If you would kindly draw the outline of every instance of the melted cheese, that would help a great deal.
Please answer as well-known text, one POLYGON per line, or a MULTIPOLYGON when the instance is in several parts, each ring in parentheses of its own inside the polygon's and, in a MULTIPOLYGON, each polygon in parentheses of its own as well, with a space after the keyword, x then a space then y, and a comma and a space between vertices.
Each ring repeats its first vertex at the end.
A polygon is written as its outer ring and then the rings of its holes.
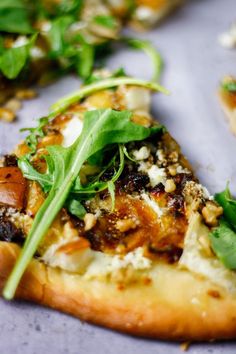
POLYGON ((156 213, 158 217, 161 217, 163 214, 163 208, 160 208, 156 201, 152 200, 148 194, 144 193, 143 192, 141 196, 142 198, 155 213, 156 213))
POLYGON ((138 150, 133 150, 132 153, 135 159, 139 161, 142 160, 148 159, 150 155, 150 149, 148 147, 144 146, 142 147, 138 150))
POLYGON ((225 287, 229 291, 236 292, 236 273, 227 269, 215 256, 210 254, 199 241, 201 237, 208 240, 209 229, 202 223, 201 216, 197 213, 193 213, 190 219, 189 226, 185 237, 184 248, 183 253, 179 261, 180 266, 184 267, 193 272, 203 276, 207 278, 216 284, 225 287))
POLYGON ((83 127, 83 123, 81 119, 76 115, 74 115, 71 120, 67 123, 66 127, 62 130, 63 140, 62 146, 67 147, 73 144, 75 141, 80 135, 83 127))
POLYGON ((115 256, 99 252, 94 251, 94 260, 89 265, 85 274, 86 278, 100 277, 116 273, 123 269, 127 269, 129 267, 136 271, 141 270, 145 270, 151 268, 152 262, 149 258, 144 257, 143 252, 143 247, 138 247, 133 251, 128 253, 124 256, 119 255, 115 255, 115 256))
POLYGON ((130 88, 126 88, 125 99, 125 104, 127 109, 133 111, 142 111, 149 112, 151 100, 150 91, 144 88, 138 87, 128 87, 130 88))

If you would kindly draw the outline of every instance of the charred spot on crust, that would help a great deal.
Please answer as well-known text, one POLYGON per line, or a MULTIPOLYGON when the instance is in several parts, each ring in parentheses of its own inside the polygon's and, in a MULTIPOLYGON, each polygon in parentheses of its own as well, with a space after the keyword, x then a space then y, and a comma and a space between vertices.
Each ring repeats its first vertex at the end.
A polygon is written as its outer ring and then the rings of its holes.
POLYGON ((18 229, 7 217, 3 216, 4 217, 0 217, 0 241, 11 242, 13 242, 22 245, 24 241, 24 235, 22 231, 23 230, 18 229))
POLYGON ((4 166, 7 167, 16 167, 17 165, 17 156, 13 154, 9 155, 5 155, 4 158, 4 166))

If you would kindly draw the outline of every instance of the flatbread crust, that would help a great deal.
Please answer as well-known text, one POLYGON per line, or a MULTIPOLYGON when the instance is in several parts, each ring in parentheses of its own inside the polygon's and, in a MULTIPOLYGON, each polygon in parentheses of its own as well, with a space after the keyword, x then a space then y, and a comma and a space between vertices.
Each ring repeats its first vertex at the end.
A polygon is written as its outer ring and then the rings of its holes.
MULTIPOLYGON (((153 268, 153 281, 149 284, 133 284, 123 289, 112 283, 86 279, 82 276, 76 275, 54 268, 48 267, 34 258, 22 279, 16 294, 16 298, 32 301, 62 311, 89 322, 101 325, 137 336, 141 336, 180 341, 187 340, 199 341, 203 340, 226 339, 235 337, 236 329, 236 296, 231 295, 222 288, 188 271, 182 270, 175 265, 166 264, 159 264, 153 268)), ((13 243, 0 242, 0 288, 1 290, 13 266, 19 252, 19 247, 13 243)))
MULTIPOLYGON (((220 88, 218 94, 219 99, 221 106, 226 118, 229 122, 230 128, 233 134, 236 135, 236 93, 234 92, 230 92, 224 89, 225 88, 220 88)), ((232 82, 236 82, 234 78, 232 78, 232 82)), ((229 78, 230 81, 231 79, 231 78, 229 78)))

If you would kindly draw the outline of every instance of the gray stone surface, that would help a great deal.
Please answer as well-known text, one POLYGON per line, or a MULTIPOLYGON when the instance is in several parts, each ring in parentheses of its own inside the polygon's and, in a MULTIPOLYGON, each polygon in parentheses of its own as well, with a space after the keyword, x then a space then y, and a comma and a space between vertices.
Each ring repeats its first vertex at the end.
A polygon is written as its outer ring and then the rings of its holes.
MULTIPOLYGON (((182 146, 184 152, 189 158, 202 182, 207 186, 212 193, 223 188, 227 180, 231 181, 232 188, 236 193, 236 139, 230 132, 217 102, 216 89, 220 78, 225 74, 236 74, 236 51, 229 51, 220 47, 217 41, 218 34, 225 30, 236 17, 236 0, 189 0, 189 4, 177 13, 160 27, 148 33, 142 34, 142 37, 152 40, 160 50, 165 58, 166 67, 163 82, 173 93, 168 97, 158 95, 153 98, 153 111, 160 121, 164 123, 182 146)), ((18 302, 10 303, 0 300, 0 354, 39 354, 43 353, 58 354, 102 354, 106 353, 123 354, 159 354, 163 353, 174 354, 181 352, 178 345, 165 343, 153 340, 138 339, 86 324, 69 316, 33 305, 18 302)), ((48 108, 56 99, 78 87, 79 83, 74 77, 68 77, 42 91, 39 98, 26 103, 20 114, 18 121, 10 125, 0 123, 0 154, 5 153, 13 148, 14 144, 23 136, 18 133, 20 127, 33 125, 32 119, 46 114, 48 108)), ((123 65, 129 73, 145 78, 150 77, 151 69, 145 56, 140 53, 124 49, 115 53, 108 63, 112 69, 123 65)), ((189 350, 190 354, 223 353, 234 353, 236 349, 235 342, 216 344, 206 344, 192 345, 189 350)))

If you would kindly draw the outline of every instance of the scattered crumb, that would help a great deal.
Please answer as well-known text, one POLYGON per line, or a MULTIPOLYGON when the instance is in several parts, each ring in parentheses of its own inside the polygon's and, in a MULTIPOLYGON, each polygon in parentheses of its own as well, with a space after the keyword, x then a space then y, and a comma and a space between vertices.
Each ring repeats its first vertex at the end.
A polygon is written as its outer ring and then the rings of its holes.
POLYGON ((31 89, 21 89, 16 92, 16 98, 17 98, 21 100, 33 99, 34 98, 37 96, 37 92, 35 90, 31 89))
POLYGON ((183 342, 182 344, 181 342, 180 349, 185 352, 186 351, 189 349, 191 342, 183 342))
POLYGON ((7 108, 1 107, 0 108, 0 120, 2 120, 6 122, 11 122, 15 120, 16 116, 16 114, 14 112, 7 108))

